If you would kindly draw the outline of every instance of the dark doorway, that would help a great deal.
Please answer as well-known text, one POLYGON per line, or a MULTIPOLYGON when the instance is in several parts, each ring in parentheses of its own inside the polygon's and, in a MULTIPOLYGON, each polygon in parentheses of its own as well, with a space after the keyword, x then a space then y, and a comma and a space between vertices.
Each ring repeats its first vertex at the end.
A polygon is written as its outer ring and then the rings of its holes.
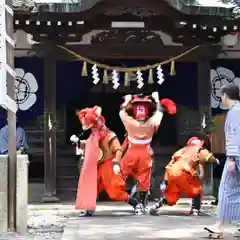
MULTIPOLYGON (((87 107, 92 107, 96 105, 101 106, 103 110, 102 114, 105 118, 107 127, 116 133, 122 143, 123 139, 124 141, 125 130, 123 125, 119 117, 119 112, 120 106, 123 100, 123 94, 117 93, 81 93, 77 98, 68 105, 67 110, 67 140, 73 134, 78 134, 82 132, 81 125, 78 119, 75 114, 75 109, 81 109, 87 107)), ((158 144, 164 146, 170 146, 177 145, 177 126, 176 117, 165 114, 161 124, 160 129, 154 138, 155 145, 158 144)))
POLYGON ((78 119, 75 114, 75 109, 82 109, 88 107, 92 107, 96 105, 102 107, 103 111, 102 113, 106 121, 106 126, 116 133, 120 140, 123 141, 125 132, 124 128, 119 118, 119 108, 122 101, 122 94, 116 93, 81 93, 77 98, 68 105, 67 110, 67 135, 68 139, 73 134, 78 134, 82 132, 81 125, 78 119))

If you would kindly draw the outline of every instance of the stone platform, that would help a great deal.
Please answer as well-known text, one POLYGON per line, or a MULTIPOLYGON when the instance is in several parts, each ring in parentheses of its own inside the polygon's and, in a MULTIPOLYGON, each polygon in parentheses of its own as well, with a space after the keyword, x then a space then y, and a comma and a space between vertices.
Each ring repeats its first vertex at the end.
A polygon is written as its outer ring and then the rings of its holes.
MULTIPOLYGON (((173 207, 164 207, 161 211, 161 216, 151 216, 147 215, 143 216, 134 216, 131 209, 126 204, 108 205, 99 205, 95 216, 85 218, 79 217, 77 212, 72 213, 68 221, 63 235, 62 240, 76 240, 80 239, 93 240, 109 240, 122 239, 126 240, 147 239, 151 240, 166 239, 187 239, 185 240, 206 238, 208 234, 203 230, 204 226, 213 225, 215 222, 216 207, 208 205, 204 206, 205 216, 200 217, 190 216, 186 215, 190 207, 186 205, 180 205, 173 207)), ((225 239, 233 239, 232 234, 235 229, 232 225, 226 228, 226 234, 225 239)))

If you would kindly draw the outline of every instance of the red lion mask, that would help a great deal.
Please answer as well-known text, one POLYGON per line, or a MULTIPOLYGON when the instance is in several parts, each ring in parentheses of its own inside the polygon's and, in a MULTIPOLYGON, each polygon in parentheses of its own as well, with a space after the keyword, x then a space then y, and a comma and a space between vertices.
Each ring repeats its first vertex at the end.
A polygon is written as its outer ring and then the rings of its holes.
POLYGON ((86 108, 81 110, 77 110, 76 113, 76 114, 78 117, 80 122, 81 122, 83 130, 87 130, 94 127, 95 128, 100 128, 105 125, 105 120, 103 116, 101 116, 101 111, 102 111, 101 107, 97 106, 92 107, 94 108, 86 108))
MULTIPOLYGON (((129 115, 133 116, 136 119, 141 120, 145 120, 152 116, 156 109, 157 104, 154 99, 150 96, 139 94, 141 95, 133 95, 131 100, 127 106, 126 109, 129 115)), ((165 98, 160 100, 160 103, 163 108, 168 114, 172 115, 176 114, 177 110, 176 104, 171 100, 167 98, 165 98)))

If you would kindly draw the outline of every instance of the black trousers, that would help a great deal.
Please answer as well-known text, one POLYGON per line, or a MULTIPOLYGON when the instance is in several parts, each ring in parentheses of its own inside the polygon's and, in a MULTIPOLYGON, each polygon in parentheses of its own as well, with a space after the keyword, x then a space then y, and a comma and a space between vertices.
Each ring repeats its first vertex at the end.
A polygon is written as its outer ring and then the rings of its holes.
POLYGON ((218 199, 218 191, 221 178, 225 162, 226 162, 226 155, 224 154, 217 153, 213 155, 219 160, 220 164, 218 165, 214 165, 213 173, 214 185, 214 197, 215 197, 217 201, 218 199))
POLYGON ((192 209, 195 209, 200 210, 201 206, 201 195, 199 195, 195 197, 192 199, 192 209))

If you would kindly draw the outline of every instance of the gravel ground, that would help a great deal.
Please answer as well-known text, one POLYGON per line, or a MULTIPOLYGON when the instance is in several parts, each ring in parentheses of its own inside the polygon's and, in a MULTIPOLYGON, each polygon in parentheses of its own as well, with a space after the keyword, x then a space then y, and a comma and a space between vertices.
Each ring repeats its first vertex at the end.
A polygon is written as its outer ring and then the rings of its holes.
POLYGON ((40 205, 36 206, 30 205, 29 207, 29 211, 28 228, 26 234, 22 235, 15 233, 7 232, 9 233, 0 233, 0 240, 57 240, 61 240, 63 232, 68 218, 71 214, 72 210, 72 205, 64 205, 66 206, 61 205, 57 206, 58 205, 40 205))

